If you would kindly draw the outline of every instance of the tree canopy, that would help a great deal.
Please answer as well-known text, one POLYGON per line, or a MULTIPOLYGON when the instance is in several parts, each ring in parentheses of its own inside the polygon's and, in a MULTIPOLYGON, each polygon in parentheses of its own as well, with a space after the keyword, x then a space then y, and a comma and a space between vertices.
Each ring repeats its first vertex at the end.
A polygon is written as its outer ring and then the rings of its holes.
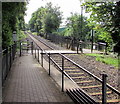
POLYGON ((24 2, 3 2, 2 5, 2 45, 4 49, 6 47, 13 43, 12 39, 12 35, 13 31, 17 31, 18 32, 19 30, 24 28, 24 18, 26 7, 26 3, 24 2))
POLYGON ((40 8, 32 14, 32 18, 30 19, 29 24, 31 30, 34 31, 41 33, 46 33, 44 34, 48 33, 51 33, 57 30, 58 29, 61 22, 62 16, 62 14, 59 9, 60 9, 60 8, 56 6, 54 8, 51 2, 49 3, 47 3, 45 7, 42 7, 40 8))
POLYGON ((120 41, 120 1, 118 2, 87 2, 82 5, 85 6, 86 6, 86 11, 91 13, 89 21, 90 21, 91 25, 92 26, 96 28, 96 30, 99 29, 98 31, 100 32, 101 29, 101 33, 105 32, 105 34, 103 34, 103 36, 104 38, 106 34, 106 38, 107 36, 111 37, 110 40, 112 37, 113 42, 115 42, 115 43, 119 41, 120 41))
POLYGON ((89 27, 87 26, 88 22, 87 23, 87 18, 81 15, 74 13, 76 14, 72 14, 71 17, 70 16, 67 20, 67 26, 66 24, 67 28, 68 32, 69 30, 69 34, 70 36, 78 38, 82 40, 85 40, 87 36, 89 31, 90 31, 89 27))

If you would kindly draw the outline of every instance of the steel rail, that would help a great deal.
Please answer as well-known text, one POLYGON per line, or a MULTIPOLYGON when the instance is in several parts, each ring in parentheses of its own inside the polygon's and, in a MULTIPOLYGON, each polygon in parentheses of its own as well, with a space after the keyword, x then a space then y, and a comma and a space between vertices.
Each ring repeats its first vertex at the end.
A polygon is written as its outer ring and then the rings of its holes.
MULTIPOLYGON (((94 78, 98 81, 102 83, 103 81, 95 75, 90 72, 75 62, 64 55, 60 53, 57 53, 62 56, 69 61, 79 68, 81 69, 88 74, 94 78)), ((112 90, 112 91, 116 93, 120 96, 120 91, 119 91, 113 87, 109 84, 108 83, 106 84, 108 88, 112 90)), ((51 49, 54 50, 53 48, 49 46, 45 43, 44 42, 39 40, 39 41, 51 49)), ((70 77, 65 71, 64 73, 71 81, 72 77, 71 79, 70 77)), ((61 67, 51 58, 54 63, 56 63, 57 67, 60 68, 61 70, 61 67), (59 66, 60 67, 58 67, 58 66, 59 66)), ((46 51, 42 49, 46 54, 47 52, 46 51)), ((37 46, 39 47, 38 44, 37 46)), ((74 82, 73 79, 72 81, 74 82)), ((36 43, 35 42, 35 44, 36 44, 36 43)))
MULTIPOLYGON (((62 53, 61 56, 62 56, 69 61, 79 68, 81 69, 88 74, 97 80, 102 83, 103 81, 95 75, 90 72, 75 62, 64 55, 62 53)), ((109 84, 107 82, 107 87, 116 93, 120 96, 120 91, 119 91, 113 87, 109 84)))

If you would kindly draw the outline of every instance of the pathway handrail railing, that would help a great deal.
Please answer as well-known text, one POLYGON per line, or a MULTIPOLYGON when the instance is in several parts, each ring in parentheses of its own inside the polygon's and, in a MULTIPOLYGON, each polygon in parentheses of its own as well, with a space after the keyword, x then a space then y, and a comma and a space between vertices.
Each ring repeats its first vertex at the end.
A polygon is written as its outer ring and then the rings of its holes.
MULTIPOLYGON (((58 65, 58 63, 55 62, 55 60, 50 56, 50 58, 49 58, 49 54, 51 54, 51 53, 48 53, 44 50, 33 40, 36 46, 37 45, 38 48, 41 50, 42 52, 41 52, 41 57, 43 53, 43 51, 45 55, 50 59, 50 61, 52 61, 54 64, 58 69, 57 70, 60 71, 62 75, 62 91, 64 91, 64 74, 66 77, 69 78, 71 81, 75 83, 75 81, 63 69, 62 67, 58 65)), ((86 96, 88 96, 89 98, 92 99, 93 101, 96 101, 90 96, 86 93, 86 96)), ((41 62, 43 68, 43 62, 41 62)), ((60 54, 62 56, 62 54, 61 53, 57 53, 60 54)), ((63 56, 63 61, 65 57, 63 56)), ((50 73, 49 73, 50 76, 50 73)), ((54 54, 54 53, 53 53, 54 54)), ((43 58, 43 57, 42 57, 43 58)), ((43 59, 42 60, 43 60, 43 59)), ((85 93, 85 92, 84 92, 85 93)))
MULTIPOLYGON (((102 83, 103 81, 99 78, 84 68, 73 61, 64 55, 60 53, 57 54, 59 54, 65 58, 66 59, 73 63, 74 65, 78 67, 91 76, 97 80, 102 83)), ((120 96, 120 92, 116 89, 112 87, 112 86, 107 83, 106 86, 110 89, 116 93, 120 96)), ((52 49, 54 48, 52 48, 46 44, 47 43, 41 42, 44 44, 52 49)), ((46 51, 44 50, 43 50, 44 52, 46 51)), ((37 46, 39 47, 38 44, 37 46)), ((65 75, 68 76, 70 75, 65 75)), ((70 77, 70 79, 71 79, 71 78, 70 77)))
MULTIPOLYGON (((62 56, 66 59, 73 63, 73 64, 81 69, 88 74, 93 77, 97 80, 102 83, 103 81, 99 78, 84 68, 70 59, 64 55, 62 53, 61 56, 62 56)), ((112 87, 112 86, 107 83, 107 87, 116 93, 120 96, 120 92, 116 89, 112 87)))
POLYGON ((2 50, 1 54, 2 52, 2 86, 4 83, 5 79, 6 79, 12 65, 16 52, 17 46, 17 42, 16 42, 12 45, 5 48, 7 49, 2 50))
MULTIPOLYGON (((52 58, 50 54, 55 54, 53 53, 48 53, 44 50, 34 41, 35 44, 42 50, 41 54, 44 54, 51 60, 49 61, 51 61, 56 65, 54 66, 58 66, 57 67, 61 73, 67 77, 72 81, 75 83, 72 79, 64 70, 61 66, 57 64, 53 58, 52 58), (44 52, 45 53, 43 53, 43 52, 44 52), (49 58, 49 57, 50 57, 51 58, 49 58)), ((58 53, 62 58, 67 60, 83 71, 85 72, 92 77, 98 81, 102 84, 103 82, 103 80, 99 78, 84 68, 76 63, 76 62, 73 61, 64 55, 60 53, 58 53)), ((107 83, 106 86, 107 87, 120 96, 120 92, 116 89, 112 87, 112 86, 107 83)), ((46 44, 47 43, 41 42, 50 48, 52 49, 54 48, 52 48, 46 44)), ((63 88, 62 87, 62 89, 63 89, 63 88)))

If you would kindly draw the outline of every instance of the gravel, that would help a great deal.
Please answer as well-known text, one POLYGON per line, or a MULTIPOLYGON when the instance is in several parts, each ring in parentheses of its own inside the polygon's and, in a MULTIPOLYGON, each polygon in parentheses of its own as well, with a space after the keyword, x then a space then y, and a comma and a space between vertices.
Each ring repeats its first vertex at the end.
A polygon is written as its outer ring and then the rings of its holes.
MULTIPOLYGON (((103 76, 100 74, 105 73, 108 75, 107 80, 107 81, 109 84, 119 90, 120 90, 120 89, 118 89, 119 87, 119 86, 118 82, 120 78, 118 77, 120 77, 119 74, 120 72, 118 71, 120 70, 110 65, 108 65, 106 64, 95 60, 95 57, 91 56, 87 56, 84 54, 67 54, 66 56, 73 60, 74 61, 78 64, 80 65, 95 75, 100 78, 103 76)), ((63 50, 66 48, 60 47, 60 46, 50 42, 50 41, 40 37, 41 36, 35 36, 35 35, 33 36, 39 40, 41 40, 45 42, 50 46, 57 50, 63 50)))

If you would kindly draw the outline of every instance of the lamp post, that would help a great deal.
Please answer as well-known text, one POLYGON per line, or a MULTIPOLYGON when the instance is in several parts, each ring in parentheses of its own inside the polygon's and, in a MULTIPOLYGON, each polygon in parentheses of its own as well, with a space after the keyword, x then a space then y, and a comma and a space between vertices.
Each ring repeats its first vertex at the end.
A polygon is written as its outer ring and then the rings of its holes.
POLYGON ((94 38, 94 30, 92 28, 91 33, 91 54, 93 51, 93 44, 94 40, 93 42, 94 38))
POLYGON ((81 6, 81 34, 80 32, 81 38, 80 36, 81 39, 79 40, 82 40, 82 31, 83 19, 83 6, 81 6))

